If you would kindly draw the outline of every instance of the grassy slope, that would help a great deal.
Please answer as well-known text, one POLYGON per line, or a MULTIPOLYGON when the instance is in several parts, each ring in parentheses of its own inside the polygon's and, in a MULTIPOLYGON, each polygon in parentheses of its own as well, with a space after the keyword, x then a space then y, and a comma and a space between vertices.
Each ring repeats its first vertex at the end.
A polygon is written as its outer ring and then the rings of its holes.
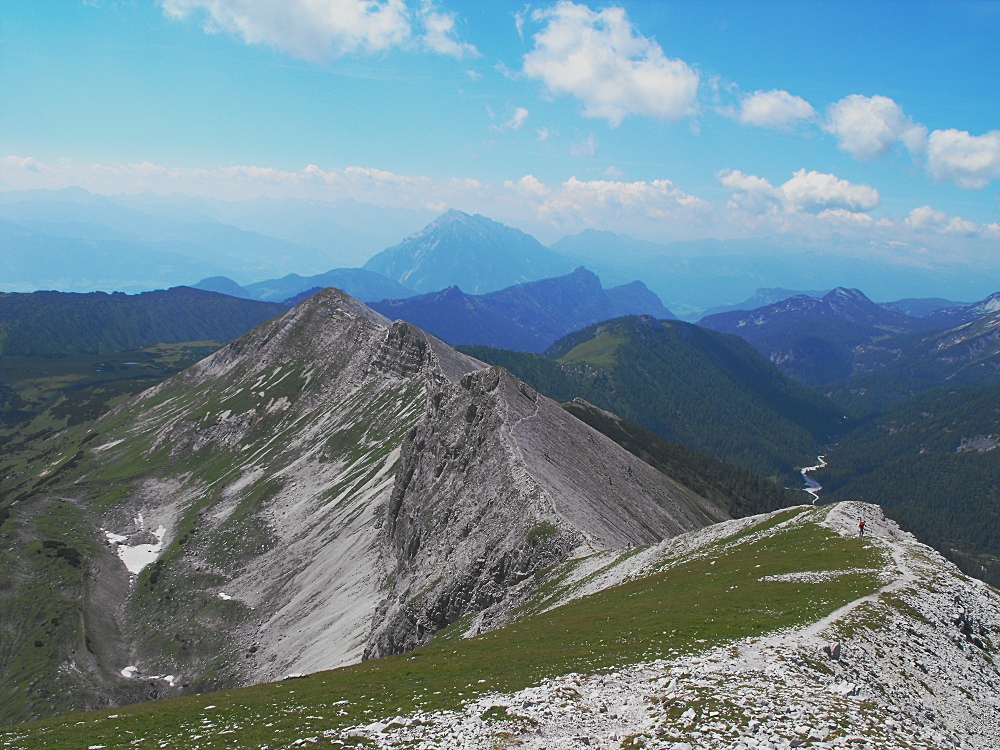
MULTIPOLYGON (((456 707, 482 692, 516 690, 550 676, 571 672, 600 672, 634 662, 696 651, 721 642, 812 621, 879 587, 875 576, 852 573, 813 584, 761 582, 760 576, 794 572, 878 567, 886 561, 866 540, 841 537, 812 523, 781 527, 760 539, 744 533, 736 544, 716 543, 714 555, 685 557, 654 574, 528 617, 505 628, 472 639, 452 641, 443 633, 430 645, 415 652, 313 675, 309 678, 49 720, 0 731, 0 747, 158 747, 162 741, 174 747, 203 748, 285 746, 301 738, 414 710, 456 707)), ((804 512, 794 508, 762 523, 772 524, 804 512)))
POLYGON ((76 492, 48 494, 77 473, 85 448, 99 436, 89 430, 89 421, 115 403, 157 383, 219 348, 217 342, 186 342, 103 356, 83 355, 36 357, 0 357, 0 377, 12 397, 0 406, 0 611, 0 723, 93 705, 101 691, 89 676, 57 669, 72 654, 86 664, 92 644, 84 636, 83 592, 88 583, 87 570, 103 552, 92 530, 98 524, 91 510, 77 502, 76 492))

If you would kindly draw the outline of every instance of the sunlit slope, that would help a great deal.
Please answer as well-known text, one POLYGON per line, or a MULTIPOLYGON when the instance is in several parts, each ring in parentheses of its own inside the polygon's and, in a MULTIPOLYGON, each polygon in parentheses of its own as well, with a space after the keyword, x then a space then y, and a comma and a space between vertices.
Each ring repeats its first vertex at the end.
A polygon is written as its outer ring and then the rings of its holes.
POLYGON ((917 542, 870 505, 847 503, 825 508, 800 507, 705 528, 654 546, 576 558, 537 575, 543 586, 526 600, 508 627, 475 636, 475 622, 461 622, 415 652, 269 685, 69 717, 12 728, 0 734, 0 747, 64 747, 279 748, 308 746, 493 748, 511 744, 531 748, 584 745, 671 748, 677 743, 711 747, 875 746, 895 750, 986 747, 1000 736, 1000 698, 995 661, 1000 629, 1000 597, 995 590, 963 575, 931 549, 917 542), (859 539, 853 529, 859 513, 868 519, 868 535, 859 539))

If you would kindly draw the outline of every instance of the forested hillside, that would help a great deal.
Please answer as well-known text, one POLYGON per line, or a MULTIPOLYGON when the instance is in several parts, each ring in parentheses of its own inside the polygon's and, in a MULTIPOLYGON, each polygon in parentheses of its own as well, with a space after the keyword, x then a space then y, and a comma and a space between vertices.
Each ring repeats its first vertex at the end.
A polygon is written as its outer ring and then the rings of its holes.
POLYGON ((965 570, 996 585, 1000 584, 1000 449, 1000 387, 944 389, 920 395, 879 416, 873 417, 839 440, 831 450, 828 467, 814 474, 823 487, 824 500, 855 498, 879 504, 904 527, 950 556, 965 570))
POLYGON ((796 468, 810 464, 822 445, 843 425, 842 413, 831 401, 786 377, 742 340, 677 321, 659 321, 645 317, 628 317, 595 325, 561 339, 543 356, 477 347, 462 348, 469 354, 490 363, 502 365, 543 392, 562 402, 579 397, 632 421, 666 439, 787 483, 797 483, 796 468))
POLYGON ((227 342, 287 309, 279 304, 242 299, 187 287, 175 287, 133 295, 97 292, 83 294, 42 291, 28 294, 0 293, 0 355, 52 355, 107 354, 142 348, 158 343, 205 341, 227 342))
POLYGON ((747 469, 730 465, 720 460, 664 439, 634 423, 598 408, 582 399, 575 399, 562 405, 565 409, 655 468, 720 506, 735 518, 766 512, 805 501, 808 497, 804 492, 787 489, 747 469))

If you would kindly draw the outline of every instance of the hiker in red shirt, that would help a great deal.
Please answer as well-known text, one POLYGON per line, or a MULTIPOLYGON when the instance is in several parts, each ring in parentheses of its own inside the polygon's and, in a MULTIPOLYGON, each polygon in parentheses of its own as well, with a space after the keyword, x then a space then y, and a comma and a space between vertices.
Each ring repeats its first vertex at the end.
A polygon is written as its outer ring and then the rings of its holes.
POLYGON ((863 519, 859 519, 859 537, 864 537, 865 522, 863 519))

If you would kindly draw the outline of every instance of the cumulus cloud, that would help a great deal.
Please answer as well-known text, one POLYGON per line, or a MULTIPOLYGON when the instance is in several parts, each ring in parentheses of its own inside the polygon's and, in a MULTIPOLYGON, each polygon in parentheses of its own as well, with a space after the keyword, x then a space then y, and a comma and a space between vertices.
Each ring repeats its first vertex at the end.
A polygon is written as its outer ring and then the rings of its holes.
MULTIPOLYGON (((193 15, 202 19, 205 31, 210 33, 225 32, 237 34, 248 44, 265 44, 300 58, 318 61, 349 53, 375 53, 410 42, 415 35, 413 14, 403 0, 161 0, 164 13, 180 21, 193 15)), ((459 58, 478 55, 475 47, 456 38, 455 15, 437 9, 430 0, 424 0, 417 16, 424 29, 418 40, 425 48, 437 53, 459 58)))
POLYGON ((984 228, 978 224, 958 216, 952 216, 926 205, 912 210, 904 221, 905 226, 915 231, 922 232, 931 232, 939 234, 956 234, 970 236, 974 236, 983 232, 984 228))
POLYGON ((888 97, 878 95, 870 97, 854 94, 846 97, 831 105, 827 111, 827 119, 823 128, 837 138, 839 148, 860 159, 870 160, 889 152, 897 142, 902 142, 911 153, 921 153, 926 146, 927 129, 922 125, 913 122, 896 102, 888 97))
POLYGON ((868 185, 854 183, 838 178, 834 175, 801 169, 793 173, 793 177, 780 187, 790 205, 810 211, 815 211, 827 208, 838 208, 850 211, 863 211, 872 209, 880 204, 879 191, 868 185))
POLYGON ((812 118, 815 114, 814 108, 807 101, 784 90, 773 90, 771 91, 757 91, 742 97, 736 117, 741 123, 770 128, 785 128, 795 122, 812 118))
POLYGON ((527 76, 541 80, 553 95, 572 95, 584 103, 584 116, 605 119, 614 127, 630 114, 648 115, 673 120, 696 114, 699 76, 685 61, 667 58, 658 43, 636 32, 622 7, 612 7, 599 11, 564 0, 553 7, 532 12, 532 20, 546 24, 543 29, 533 36, 534 47, 524 58, 523 71, 527 76))
POLYGON ((625 182, 614 180, 581 180, 574 176, 556 187, 548 187, 531 175, 527 175, 518 181, 506 181, 503 187, 534 204, 537 219, 559 226, 588 226, 603 225, 614 219, 631 218, 660 220, 683 216, 691 217, 706 211, 710 207, 705 201, 685 193, 668 180, 625 182))
POLYGON ((973 136, 969 132, 952 129, 933 131, 928 138, 927 151, 927 169, 934 178, 942 180, 949 180, 964 188, 976 189, 985 187, 991 180, 1000 179, 1000 130, 991 131, 981 136, 973 136))
POLYGON ((422 42, 426 48, 434 52, 460 59, 479 56, 479 51, 471 44, 457 39, 456 20, 456 14, 439 10, 428 0, 424 0, 421 9, 421 17, 424 27, 424 33, 421 38, 422 42))
POLYGON ((718 175, 721 184, 733 191, 729 206, 753 214, 804 211, 817 214, 826 212, 825 218, 838 218, 844 215, 838 212, 854 213, 867 211, 881 204, 878 191, 869 185, 853 183, 830 174, 800 169, 787 181, 777 188, 764 178, 754 175, 748 175, 736 170, 725 170, 718 175))

